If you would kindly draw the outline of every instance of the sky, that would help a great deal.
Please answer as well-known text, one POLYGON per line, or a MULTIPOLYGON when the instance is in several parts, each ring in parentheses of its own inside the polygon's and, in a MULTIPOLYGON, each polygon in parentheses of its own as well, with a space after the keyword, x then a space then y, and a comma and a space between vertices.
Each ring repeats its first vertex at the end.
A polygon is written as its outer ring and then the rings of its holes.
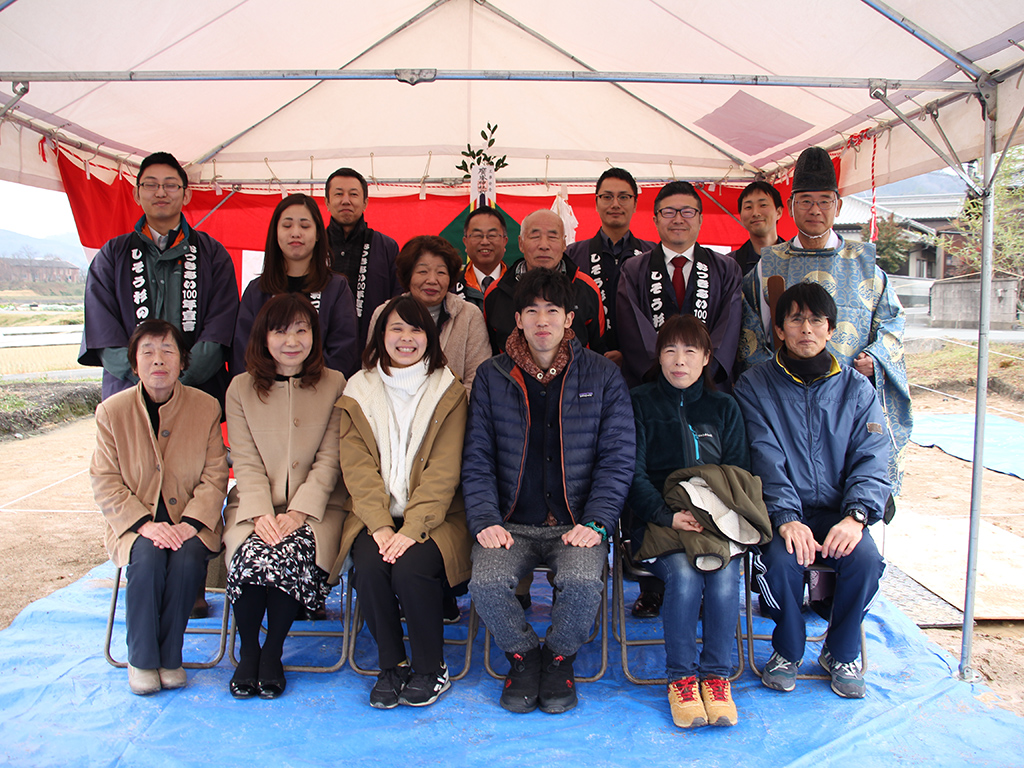
POLYGON ((67 196, 62 192, 51 191, 6 181, 0 181, 0 230, 6 230, 34 237, 43 238, 77 232, 67 196))

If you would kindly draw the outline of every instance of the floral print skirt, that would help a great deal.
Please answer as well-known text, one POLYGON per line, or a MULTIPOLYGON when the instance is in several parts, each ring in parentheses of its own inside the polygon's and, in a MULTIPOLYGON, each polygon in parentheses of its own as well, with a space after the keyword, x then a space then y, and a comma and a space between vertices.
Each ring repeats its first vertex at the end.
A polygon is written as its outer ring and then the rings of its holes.
POLYGON ((270 546, 255 531, 244 541, 233 556, 228 572, 226 592, 230 601, 234 602, 240 595, 242 585, 274 587, 296 599, 310 611, 321 609, 331 589, 327 582, 328 574, 316 565, 315 537, 309 526, 304 524, 276 546, 270 546))

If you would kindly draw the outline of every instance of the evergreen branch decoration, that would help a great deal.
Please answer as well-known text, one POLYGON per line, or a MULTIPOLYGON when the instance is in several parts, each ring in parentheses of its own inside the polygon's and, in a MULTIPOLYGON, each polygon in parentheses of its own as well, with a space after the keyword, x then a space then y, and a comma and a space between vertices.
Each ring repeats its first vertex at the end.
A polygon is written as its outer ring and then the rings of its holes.
POLYGON ((470 171, 474 166, 491 165, 497 171, 508 166, 507 154, 497 158, 486 152, 495 144, 495 135, 498 127, 497 123, 492 126, 488 121, 485 129, 480 131, 480 135, 486 144, 484 148, 478 149, 473 149, 472 145, 467 143, 467 148, 460 153, 465 158, 455 169, 464 172, 463 178, 468 179, 471 175, 470 171))

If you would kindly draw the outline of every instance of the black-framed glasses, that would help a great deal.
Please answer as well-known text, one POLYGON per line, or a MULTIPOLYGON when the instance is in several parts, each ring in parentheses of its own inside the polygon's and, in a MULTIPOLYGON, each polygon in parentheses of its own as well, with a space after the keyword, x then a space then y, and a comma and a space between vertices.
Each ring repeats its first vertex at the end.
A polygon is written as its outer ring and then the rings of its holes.
POLYGON ((636 195, 629 193, 621 193, 615 194, 607 192, 603 193, 597 194, 597 199, 607 204, 611 203, 615 200, 622 204, 627 204, 636 198, 636 195))
POLYGON ((673 219, 677 214, 686 219, 693 219, 701 212, 697 209, 692 207, 673 208, 668 206, 661 208, 658 212, 659 215, 666 219, 673 219))
POLYGON ((150 180, 140 182, 139 187, 144 190, 150 193, 156 192, 159 188, 168 193, 175 193, 183 189, 183 185, 177 182, 170 182, 162 183, 150 180))

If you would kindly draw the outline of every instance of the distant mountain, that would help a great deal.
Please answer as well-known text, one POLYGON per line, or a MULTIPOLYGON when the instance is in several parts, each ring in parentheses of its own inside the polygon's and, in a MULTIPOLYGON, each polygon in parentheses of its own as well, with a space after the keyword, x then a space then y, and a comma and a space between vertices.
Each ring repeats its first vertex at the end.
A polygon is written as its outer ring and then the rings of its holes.
POLYGON ((0 230, 0 257, 54 257, 63 259, 76 265, 84 271, 88 269, 89 261, 76 235, 72 233, 41 238, 37 238, 5 230, 0 230))

